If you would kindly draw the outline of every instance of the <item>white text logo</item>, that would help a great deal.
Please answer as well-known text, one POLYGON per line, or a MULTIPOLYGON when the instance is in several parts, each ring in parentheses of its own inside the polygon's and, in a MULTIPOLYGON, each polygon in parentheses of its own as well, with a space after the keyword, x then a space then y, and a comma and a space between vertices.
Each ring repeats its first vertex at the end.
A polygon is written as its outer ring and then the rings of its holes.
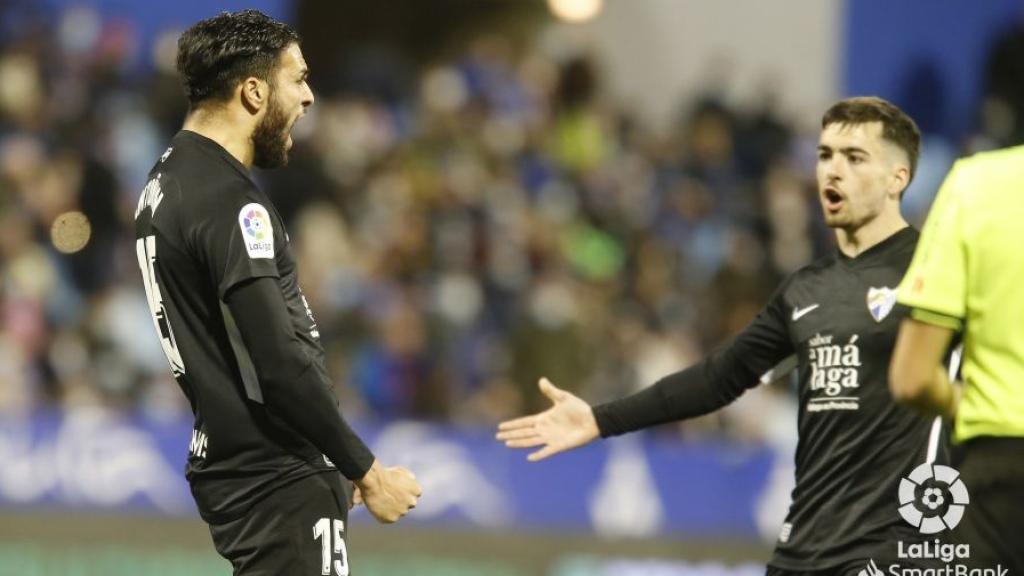
POLYGON ((824 393, 825 395, 810 399, 807 411, 844 410, 858 410, 860 397, 847 395, 852 391, 859 388, 859 368, 861 364, 857 335, 852 336, 846 344, 833 343, 833 335, 823 336, 819 334, 814 336, 809 342, 809 359, 811 370, 809 385, 811 391, 824 393))

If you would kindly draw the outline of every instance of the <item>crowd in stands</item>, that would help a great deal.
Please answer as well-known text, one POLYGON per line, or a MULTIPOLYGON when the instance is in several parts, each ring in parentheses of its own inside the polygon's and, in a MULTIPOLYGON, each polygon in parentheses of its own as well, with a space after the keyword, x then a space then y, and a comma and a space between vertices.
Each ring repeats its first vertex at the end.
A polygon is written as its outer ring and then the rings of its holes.
MULTIPOLYGON (((610 99, 597 61, 586 54, 557 61, 536 48, 516 49, 497 36, 474 39, 460 55, 415 72, 405 93, 382 96, 357 84, 318 96, 310 114, 296 125, 289 167, 256 175, 285 218, 302 285, 316 318, 345 413, 358 418, 411 418, 486 425, 545 405, 535 383, 542 376, 595 402, 623 395, 703 358, 750 322, 784 276, 833 248, 831 233, 822 226, 814 183, 815 133, 800 133, 774 111, 768 96, 757 109, 738 109, 712 93, 684 103, 672 125, 652 127, 639 122, 629 104, 610 99)), ((146 45, 126 23, 105 21, 88 9, 76 8, 50 18, 4 26, 0 54, 0 413, 24 413, 37 408, 101 405, 140 410, 155 417, 179 418, 189 409, 162 356, 142 287, 134 250, 133 213, 148 172, 180 125, 187 109, 174 69, 175 30, 146 45), (61 253, 50 240, 56 216, 77 209, 92 224, 90 241, 78 253, 61 253)), ((692 432, 763 436, 765 411, 791 407, 793 392, 781 384, 767 391, 757 408, 728 412, 688 426, 692 432)), ((909 217, 920 222, 932 189, 909 217)))

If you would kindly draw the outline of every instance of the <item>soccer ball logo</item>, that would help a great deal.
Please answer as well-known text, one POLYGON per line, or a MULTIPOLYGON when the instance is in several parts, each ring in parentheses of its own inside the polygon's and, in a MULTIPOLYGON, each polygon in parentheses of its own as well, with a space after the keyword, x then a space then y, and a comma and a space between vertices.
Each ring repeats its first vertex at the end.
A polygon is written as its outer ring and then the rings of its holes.
POLYGON ((923 498, 923 502, 930 510, 935 510, 944 503, 942 492, 939 488, 926 488, 923 498))
POLYGON ((922 534, 934 534, 957 527, 969 502, 969 495, 966 487, 955 469, 941 465, 922 464, 913 470, 907 477, 902 479, 899 486, 899 513, 905 521, 918 528, 922 534))
POLYGON ((258 241, 263 240, 265 236, 265 231, 267 223, 263 214, 254 209, 250 209, 243 217, 243 223, 246 233, 258 241))

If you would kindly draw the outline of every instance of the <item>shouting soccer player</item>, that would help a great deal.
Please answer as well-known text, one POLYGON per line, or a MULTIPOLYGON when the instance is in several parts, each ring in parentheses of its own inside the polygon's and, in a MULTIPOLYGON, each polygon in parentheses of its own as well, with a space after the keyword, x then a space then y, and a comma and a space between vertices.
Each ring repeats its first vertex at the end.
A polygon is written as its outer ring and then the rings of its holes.
POLYGON ((668 376, 636 394, 596 407, 542 379, 539 388, 554 404, 547 411, 502 423, 496 436, 512 448, 541 448, 528 457, 535 461, 590 442, 663 423, 704 415, 728 404, 759 382, 760 376, 791 355, 797 355, 799 377, 799 433, 793 501, 768 568, 768 574, 857 574, 873 561, 895 558, 897 538, 914 538, 916 530, 899 517, 897 499, 899 479, 928 458, 935 459, 940 431, 937 423, 893 402, 887 383, 888 365, 899 325, 908 310, 896 304, 896 288, 909 264, 919 235, 901 216, 899 199, 913 176, 919 152, 920 135, 913 121, 894 105, 878 98, 862 97, 839 101, 824 114, 818 149, 817 176, 819 196, 826 224, 835 230, 838 251, 794 273, 782 284, 759 315, 731 344, 694 366, 668 376))
POLYGON ((342 475, 355 483, 368 510, 381 522, 395 522, 415 506, 421 491, 412 473, 402 468, 383 468, 341 415, 327 372, 316 323, 298 285, 295 260, 279 214, 251 177, 250 167, 273 168, 286 164, 291 141, 290 130, 314 102, 298 37, 292 29, 254 10, 223 14, 193 25, 179 39, 177 64, 191 108, 184 125, 152 170, 136 212, 136 250, 154 323, 175 377, 196 416, 186 473, 201 516, 209 524, 216 550, 233 564, 235 575, 304 574, 350 574, 345 536, 349 501, 342 475))

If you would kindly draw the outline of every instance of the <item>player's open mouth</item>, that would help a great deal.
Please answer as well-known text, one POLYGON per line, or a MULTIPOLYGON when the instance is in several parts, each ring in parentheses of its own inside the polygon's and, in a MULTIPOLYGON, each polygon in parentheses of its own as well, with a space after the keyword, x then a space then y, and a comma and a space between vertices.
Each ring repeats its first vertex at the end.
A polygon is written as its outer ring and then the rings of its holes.
POLYGON ((825 188, 823 196, 825 208, 831 212, 835 212, 842 208, 844 202, 844 198, 836 189, 829 187, 825 188))

